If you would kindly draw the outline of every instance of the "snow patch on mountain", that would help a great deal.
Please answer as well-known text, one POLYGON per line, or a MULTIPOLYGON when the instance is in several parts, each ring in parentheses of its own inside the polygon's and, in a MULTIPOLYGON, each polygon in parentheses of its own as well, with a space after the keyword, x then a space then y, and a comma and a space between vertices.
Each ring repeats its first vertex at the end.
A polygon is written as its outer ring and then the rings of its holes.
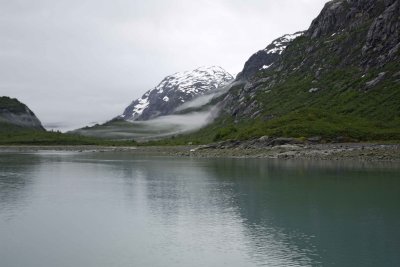
POLYGON ((176 109, 178 107, 184 103, 190 101, 196 97, 200 96, 224 86, 233 80, 233 76, 220 67, 213 66, 211 67, 201 67, 191 71, 179 72, 168 76, 161 81, 154 89, 150 90, 140 98, 132 102, 125 110, 123 115, 119 116, 120 118, 131 121, 146 120, 152 119, 158 117, 172 114, 176 109))
POLYGON ((296 32, 298 33, 291 34, 287 34, 273 41, 271 45, 270 45, 264 50, 268 53, 266 54, 276 54, 274 53, 282 54, 282 53, 286 48, 290 42, 291 42, 298 37, 302 36, 305 33, 303 32, 296 32))
POLYGON ((270 68, 273 64, 273 63, 269 65, 264 65, 259 69, 261 70, 265 70, 270 68))

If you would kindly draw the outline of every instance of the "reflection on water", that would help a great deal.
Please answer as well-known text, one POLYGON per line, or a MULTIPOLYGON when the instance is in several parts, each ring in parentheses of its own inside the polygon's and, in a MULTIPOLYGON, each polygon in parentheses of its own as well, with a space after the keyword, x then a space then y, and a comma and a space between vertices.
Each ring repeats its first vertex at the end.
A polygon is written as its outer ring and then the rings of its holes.
POLYGON ((398 203, 400 203, 400 168, 397 164, 375 165, 360 163, 281 161, 240 159, 183 159, 148 157, 140 157, 125 153, 47 153, 30 154, 0 153, 0 266, 397 266, 400 262, 398 251, 400 243, 398 203))
POLYGON ((40 157, 36 157, 35 155, 26 155, 22 154, 18 155, 8 154, 0 154, 0 214, 6 219, 13 215, 16 212, 21 212, 29 204, 27 200, 30 194, 30 188, 33 182, 32 180, 35 166, 37 166, 40 162, 40 157))

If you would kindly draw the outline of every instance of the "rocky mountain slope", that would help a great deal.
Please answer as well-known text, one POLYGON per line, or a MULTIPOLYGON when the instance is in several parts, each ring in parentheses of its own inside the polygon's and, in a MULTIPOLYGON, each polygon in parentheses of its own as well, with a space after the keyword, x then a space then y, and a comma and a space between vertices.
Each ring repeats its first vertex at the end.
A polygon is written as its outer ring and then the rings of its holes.
POLYGON ((293 34, 287 34, 275 40, 264 49, 259 51, 251 56, 245 64, 243 69, 237 76, 237 80, 248 80, 252 78, 255 74, 261 70, 265 70, 271 67, 275 63, 286 48, 293 40, 300 36, 304 34, 304 32, 297 32, 293 34))
POLYGON ((165 77, 155 88, 148 91, 140 98, 134 101, 126 108, 124 112, 119 118, 124 120, 135 121, 142 121, 152 119, 157 117, 171 114, 181 105, 193 99, 198 96, 206 94, 229 83, 234 78, 230 74, 220 67, 203 67, 190 71, 175 74, 165 77))
POLYGON ((9 129, 10 127, 25 128, 39 130, 44 130, 43 126, 39 120, 31 110, 24 104, 15 99, 7 97, 0 97, 0 128, 5 129, 9 129))
POLYGON ((216 121, 198 133, 187 137, 187 141, 207 137, 208 141, 228 139, 247 139, 266 135, 304 138, 315 137, 330 140, 400 140, 400 0, 334 0, 327 3, 320 14, 303 34, 299 33, 288 39, 282 48, 273 46, 283 41, 278 39, 265 49, 254 54, 246 63, 243 70, 238 76, 232 89, 221 99, 222 113, 216 121))

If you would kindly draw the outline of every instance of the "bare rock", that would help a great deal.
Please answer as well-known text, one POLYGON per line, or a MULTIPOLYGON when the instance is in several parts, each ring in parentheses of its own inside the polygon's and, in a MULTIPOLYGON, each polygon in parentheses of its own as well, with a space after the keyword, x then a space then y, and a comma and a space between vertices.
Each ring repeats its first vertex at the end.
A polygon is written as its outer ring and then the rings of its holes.
POLYGON ((365 87, 366 90, 368 90, 376 86, 377 85, 385 78, 386 72, 381 72, 383 73, 379 73, 379 75, 374 79, 368 82, 366 82, 365 87))

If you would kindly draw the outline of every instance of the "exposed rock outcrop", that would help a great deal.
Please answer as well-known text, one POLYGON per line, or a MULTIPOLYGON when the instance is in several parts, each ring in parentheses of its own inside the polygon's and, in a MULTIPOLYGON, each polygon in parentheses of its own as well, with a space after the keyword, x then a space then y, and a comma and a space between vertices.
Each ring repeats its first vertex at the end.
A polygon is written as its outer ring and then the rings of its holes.
POLYGON ((400 48, 400 0, 335 0, 327 3, 321 13, 312 23, 304 35, 313 39, 325 37, 342 32, 361 31, 364 26, 368 28, 367 36, 363 35, 362 58, 361 65, 368 69, 375 66, 381 66, 394 59, 400 48))
POLYGON ((365 44, 363 47, 362 52, 364 57, 364 61, 363 63, 369 67, 375 65, 382 65, 398 56, 400 49, 400 1, 386 1, 386 7, 383 13, 376 17, 370 27, 368 33, 365 44))

